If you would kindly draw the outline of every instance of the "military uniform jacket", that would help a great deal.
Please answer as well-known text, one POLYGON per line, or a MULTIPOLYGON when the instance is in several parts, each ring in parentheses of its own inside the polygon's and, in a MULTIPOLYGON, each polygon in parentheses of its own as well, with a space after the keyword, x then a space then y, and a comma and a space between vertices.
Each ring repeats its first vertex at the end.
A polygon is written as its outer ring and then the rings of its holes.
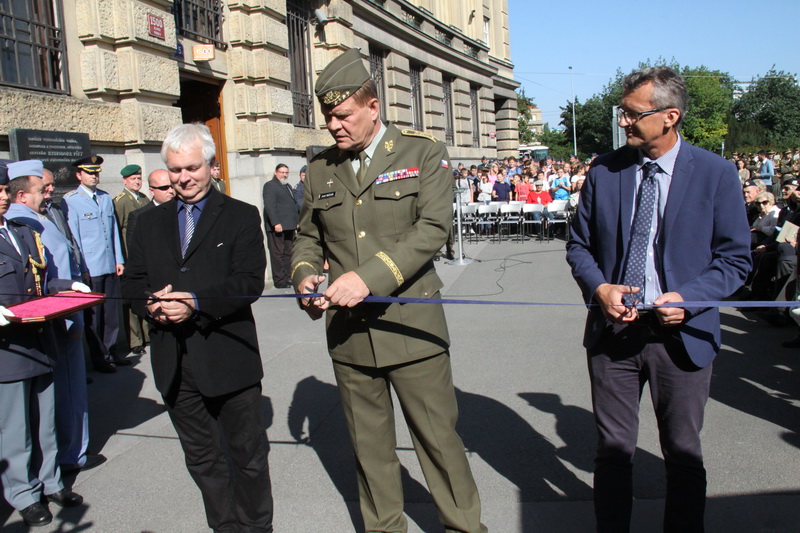
MULTIPOLYGON (((55 346, 50 325, 46 323, 21 324, 13 323, 0 328, 0 383, 22 380, 51 372, 54 364, 55 346)), ((31 228, 21 223, 7 219, 7 226, 20 249, 19 254, 14 246, 3 238, 0 238, 0 305, 7 307, 30 299, 36 295, 34 269, 30 262, 29 256, 39 263, 41 258, 36 235, 31 228)), ((43 290, 67 290, 71 285, 71 280, 53 280, 47 285, 45 272, 41 272, 43 290)))
POLYGON ((82 185, 75 190, 68 193, 64 196, 61 204, 74 238, 83 254, 87 266, 92 277, 115 273, 117 264, 124 264, 124 260, 120 240, 119 231, 111 198, 105 191, 96 190, 97 203, 92 199, 90 194, 82 185))
POLYGON ((120 233, 122 237, 123 246, 123 250, 127 252, 127 226, 130 213, 147 205, 151 202, 145 194, 139 194, 137 198, 130 190, 124 188, 122 192, 117 195, 113 200, 114 208, 120 233))
MULTIPOLYGON (((372 295, 420 298, 439 298, 439 290, 443 285, 434 268, 433 257, 445 242, 452 225, 452 177, 445 145, 429 135, 389 126, 373 155, 363 183, 357 183, 351 162, 352 152, 341 151, 334 146, 320 153, 310 163, 306 179, 298 235, 294 245, 292 279, 296 288, 306 276, 322 273, 325 258, 329 262, 331 282, 347 271, 356 272, 369 288, 372 295)), ((443 352, 449 347, 449 339, 443 309, 439 304, 387 304, 363 303, 351 309, 331 308, 326 315, 327 338, 330 355, 336 360, 358 365, 382 367, 416 360, 443 352)))

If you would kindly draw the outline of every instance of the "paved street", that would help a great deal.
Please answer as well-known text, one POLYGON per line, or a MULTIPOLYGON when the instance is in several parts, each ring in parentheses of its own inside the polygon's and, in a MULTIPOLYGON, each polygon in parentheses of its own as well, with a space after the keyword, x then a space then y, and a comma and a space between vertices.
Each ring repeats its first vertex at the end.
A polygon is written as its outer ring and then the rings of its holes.
MULTIPOLYGON (((565 261, 563 241, 543 242, 470 244, 465 251, 477 261, 467 267, 436 263, 448 298, 556 303, 573 305, 504 306, 448 305, 454 374, 461 414, 459 426, 482 497, 484 522, 494 532, 574 533, 592 530, 591 478, 594 434, 585 357, 581 342, 585 311, 565 261)), ((800 517, 800 354, 779 344, 795 334, 729 308, 723 310, 723 350, 715 366, 703 437, 709 477, 707 523, 709 533, 796 533, 800 517)), ((275 500, 275 531, 281 533, 314 531, 345 532, 359 529, 353 460, 324 339, 323 323, 310 321, 289 298, 265 298, 255 306, 265 373, 263 405, 271 448, 270 462, 275 500)), ((68 481, 86 498, 84 507, 58 511, 54 522, 42 532, 168 533, 208 531, 199 493, 185 470, 180 447, 153 383, 147 354, 113 375, 92 374, 95 382, 90 386, 92 439, 91 450, 107 455, 108 463, 68 481)), ((660 532, 665 480, 649 398, 643 402, 641 435, 636 459, 634 532, 660 532)), ((398 450, 403 466, 410 532, 442 532, 402 420, 398 422, 398 450)), ((1 531, 25 531, 18 514, 6 506, 0 508, 1 531)), ((268 290, 265 295, 287 294, 287 290, 268 290)))

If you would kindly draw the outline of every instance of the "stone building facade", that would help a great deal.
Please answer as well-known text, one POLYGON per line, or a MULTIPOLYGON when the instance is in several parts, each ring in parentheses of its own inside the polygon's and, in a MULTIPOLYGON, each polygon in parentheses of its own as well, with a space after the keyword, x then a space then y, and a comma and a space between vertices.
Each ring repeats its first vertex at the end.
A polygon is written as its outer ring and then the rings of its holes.
MULTIPOLYGON (((171 126, 196 119, 207 123, 216 137, 223 174, 232 195, 259 205, 261 187, 278 163, 289 164, 293 180, 313 150, 331 143, 312 88, 320 69, 347 47, 359 46, 383 92, 383 118, 404 127, 418 128, 447 142, 453 162, 475 163, 483 154, 491 158, 517 153, 516 93, 509 45, 507 0, 133 0, 20 0, 6 4, 15 23, 0 49, 0 157, 10 156, 9 130, 26 129, 88 133, 92 151, 105 157, 101 187, 113 193, 122 188, 119 170, 128 163, 140 164, 146 172, 163 167, 159 154, 160 142, 171 126)), ((57 183, 64 189, 75 186, 65 174, 57 183)))

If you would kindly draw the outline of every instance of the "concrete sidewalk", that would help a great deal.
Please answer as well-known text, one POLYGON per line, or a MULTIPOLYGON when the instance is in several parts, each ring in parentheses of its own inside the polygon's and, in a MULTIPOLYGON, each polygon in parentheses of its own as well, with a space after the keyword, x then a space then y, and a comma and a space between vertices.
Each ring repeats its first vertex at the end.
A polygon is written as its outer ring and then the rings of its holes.
MULTIPOLYGON (((584 351, 581 342, 585 311, 565 261, 563 241, 542 242, 469 244, 465 251, 478 261, 466 267, 436 263, 445 284, 443 297, 571 304, 542 306, 451 305, 446 308, 451 333, 454 374, 461 414, 459 426, 482 497, 484 522, 491 531, 503 533, 529 532, 562 533, 592 531, 591 474, 595 438, 584 351)), ((716 363, 704 434, 704 446, 709 477, 707 531, 729 533, 787 533, 800 531, 800 353, 779 346, 781 341, 795 334, 731 309, 723 309, 724 348, 716 363)), ((264 412, 271 448, 270 461, 275 502, 275 531, 281 533, 315 531, 346 532, 360 529, 353 460, 324 339, 323 321, 311 322, 291 299, 261 299, 255 307, 264 369, 264 412)), ((51 506, 57 517, 42 532, 167 533, 208 531, 198 490, 187 475, 180 446, 153 383, 147 354, 112 375, 93 374, 95 384, 90 385, 92 449, 110 458, 106 464, 67 480, 86 500, 85 506, 64 510, 51 506)), ((664 476, 650 401, 645 398, 636 464, 634 533, 660 531, 664 492, 664 476)), ((442 532, 402 420, 398 420, 398 451, 404 470, 410 532, 442 532)), ((2 532, 26 531, 18 514, 5 505, 0 510, 2 532)), ((268 290, 265 295, 287 294, 286 290, 268 290)))

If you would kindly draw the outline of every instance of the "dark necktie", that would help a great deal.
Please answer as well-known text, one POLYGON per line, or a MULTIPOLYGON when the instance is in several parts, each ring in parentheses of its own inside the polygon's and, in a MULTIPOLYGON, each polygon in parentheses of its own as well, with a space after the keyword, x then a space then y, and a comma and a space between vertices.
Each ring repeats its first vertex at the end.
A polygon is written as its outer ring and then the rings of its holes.
POLYGON ((185 220, 184 232, 181 244, 181 249, 182 257, 185 257, 186 253, 194 232, 195 227, 195 223, 193 215, 194 205, 184 204, 183 208, 185 220))
POLYGON ((644 299, 645 275, 648 245, 652 224, 653 211, 655 204, 657 184, 654 177, 658 170, 658 165, 652 161, 642 166, 642 178, 636 198, 636 209, 631 227, 627 262, 625 268, 625 273, 622 285, 641 288, 637 294, 623 294, 623 303, 629 306, 644 299))
POLYGON ((99 205, 99 202, 98 202, 96 193, 93 193, 91 197, 94 202, 95 203, 99 205))
MULTIPOLYGON (((16 246, 14 245, 14 241, 11 238, 6 227, 2 227, 1 229, 0 227, 0 236, 16 251, 16 246)), ((19 255, 18 251, 16 255, 19 255)))
POLYGON ((365 178, 368 165, 367 160, 367 155, 365 151, 361 151, 359 154, 359 158, 360 164, 358 172, 356 176, 359 185, 363 182, 365 178))

